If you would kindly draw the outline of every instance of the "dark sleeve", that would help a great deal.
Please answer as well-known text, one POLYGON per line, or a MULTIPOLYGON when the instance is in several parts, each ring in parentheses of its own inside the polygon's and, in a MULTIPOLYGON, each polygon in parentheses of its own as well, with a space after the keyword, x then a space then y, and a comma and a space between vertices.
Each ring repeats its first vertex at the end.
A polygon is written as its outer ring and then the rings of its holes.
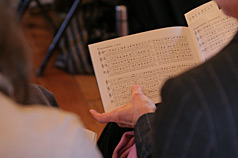
POLYGON ((135 141, 136 145, 137 153, 138 158, 144 158, 151 157, 152 149, 152 122, 154 118, 155 113, 149 113, 140 117, 136 125, 135 130, 135 141))
MULTIPOLYGON (((205 93, 209 93, 207 88, 196 82, 206 81, 201 78, 196 77, 195 79, 188 76, 195 72, 190 72, 189 74, 185 74, 181 77, 171 80, 167 81, 164 86, 161 94, 163 102, 156 110, 155 114, 155 118, 153 124, 153 132, 152 157, 177 158, 187 157, 196 158, 206 157, 209 158, 213 157, 217 157, 216 152, 215 145, 216 134, 214 129, 214 125, 212 121, 212 117, 211 112, 207 110, 208 106, 205 93)), ((209 75, 203 70, 204 75, 202 76, 207 79, 209 75)), ((208 84, 213 89, 212 85, 212 81, 208 84)), ((216 102, 212 104, 217 105, 216 102)), ((218 100, 217 96, 215 100, 218 100)))
POLYGON ((104 158, 112 158, 113 152, 120 141, 124 133, 130 131, 135 130, 131 128, 125 128, 119 127, 116 123, 112 122, 111 122, 107 124, 100 136, 97 142, 97 145, 102 154, 104 158))
POLYGON ((48 106, 59 107, 57 102, 54 96, 51 92, 44 88, 39 85, 35 84, 30 84, 29 89, 29 96, 27 100, 26 104, 39 104, 48 106))

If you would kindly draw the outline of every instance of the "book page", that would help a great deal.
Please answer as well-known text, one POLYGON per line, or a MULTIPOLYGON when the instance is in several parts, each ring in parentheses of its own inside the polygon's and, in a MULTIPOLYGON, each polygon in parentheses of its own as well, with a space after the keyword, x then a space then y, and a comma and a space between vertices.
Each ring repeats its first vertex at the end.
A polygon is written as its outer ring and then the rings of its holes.
POLYGON ((197 40, 198 41, 196 46, 195 46, 201 53, 203 60, 204 61, 210 58, 223 49, 232 39, 237 32, 238 24, 236 19, 227 16, 218 8, 216 3, 212 1, 212 2, 207 3, 193 10, 186 14, 185 15, 186 19, 188 22, 189 28, 194 42, 195 44, 197 40), (211 8, 206 10, 206 14, 202 14, 204 15, 199 14, 200 10, 204 10, 204 8, 211 8), (199 16, 194 16, 196 15, 201 15, 199 16), (192 18, 192 17, 196 17, 197 18, 192 18))
POLYGON ((216 3, 217 2, 211 1, 209 2, 204 4, 192 10, 185 14, 185 18, 187 22, 188 26, 192 24, 194 22, 198 20, 203 17, 207 17, 207 18, 216 16, 217 13, 219 9, 216 3))
POLYGON ((144 93, 155 103, 161 102, 160 93, 161 87, 167 79, 176 75, 196 65, 202 61, 197 54, 196 50, 192 42, 188 28, 184 27, 171 27, 173 28, 168 28, 150 31, 133 35, 123 37, 98 43, 89 45, 90 54, 92 59, 95 72, 104 108, 105 112, 108 112, 120 106, 127 104, 130 99, 132 85, 135 84, 141 85, 144 93))

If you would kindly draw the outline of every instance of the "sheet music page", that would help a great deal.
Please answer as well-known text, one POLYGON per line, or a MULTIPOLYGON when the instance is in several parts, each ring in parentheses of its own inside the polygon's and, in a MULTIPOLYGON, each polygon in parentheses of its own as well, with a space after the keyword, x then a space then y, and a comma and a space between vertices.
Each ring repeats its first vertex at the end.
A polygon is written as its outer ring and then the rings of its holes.
POLYGON ((186 19, 188 23, 192 38, 193 38, 194 42, 198 41, 196 46, 195 44, 195 46, 201 53, 203 60, 204 61, 210 58, 223 49, 232 39, 237 32, 238 25, 237 20, 231 17, 226 16, 217 6, 216 2, 211 1, 211 2, 205 4, 193 10, 186 14, 185 15, 186 19))
POLYGON ((185 18, 187 22, 188 26, 192 24, 194 22, 198 20, 203 17, 207 17, 207 18, 216 16, 217 13, 219 9, 216 3, 217 2, 211 1, 209 2, 204 4, 192 10, 185 14, 185 18))
POLYGON ((196 65, 202 61, 196 51, 190 35, 189 29, 185 27, 173 27, 169 28, 155 30, 119 38, 89 45, 89 48, 97 80, 105 112, 108 112, 120 106, 127 104, 130 98, 131 86, 135 84, 141 85, 145 94, 155 103, 161 102, 160 93, 161 87, 167 79, 180 73, 196 65))

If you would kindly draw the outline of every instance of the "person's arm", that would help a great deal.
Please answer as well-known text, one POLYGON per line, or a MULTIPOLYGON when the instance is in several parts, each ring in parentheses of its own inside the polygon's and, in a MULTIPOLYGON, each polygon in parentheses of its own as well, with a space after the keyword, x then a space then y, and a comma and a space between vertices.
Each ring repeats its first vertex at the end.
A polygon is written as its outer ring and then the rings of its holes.
POLYGON ((152 141, 151 136, 152 138, 151 129, 151 124, 156 107, 154 103, 147 97, 143 94, 142 89, 140 86, 134 86, 132 87, 131 98, 129 102, 129 103, 111 112, 107 113, 100 114, 98 113, 94 110, 90 110, 90 112, 94 118, 98 121, 102 123, 113 122, 117 123, 120 127, 124 127, 135 128, 135 140, 137 151, 137 156, 140 157, 149 157, 150 154, 151 156, 151 143, 152 141))
POLYGON ((137 153, 138 158, 142 157, 144 158, 151 157, 152 149, 152 123, 154 119, 155 113, 147 113, 149 114, 145 114, 139 118, 135 127, 135 141, 136 145, 137 153))
POLYGON ((110 112, 101 114, 91 109, 90 112, 93 117, 98 121, 102 123, 114 122, 118 124, 121 127, 135 128, 137 121, 142 115, 149 113, 154 113, 156 109, 156 107, 154 103, 146 96, 143 94, 142 89, 140 86, 135 86, 137 85, 133 86, 132 85, 131 98, 129 102, 129 103, 110 112))

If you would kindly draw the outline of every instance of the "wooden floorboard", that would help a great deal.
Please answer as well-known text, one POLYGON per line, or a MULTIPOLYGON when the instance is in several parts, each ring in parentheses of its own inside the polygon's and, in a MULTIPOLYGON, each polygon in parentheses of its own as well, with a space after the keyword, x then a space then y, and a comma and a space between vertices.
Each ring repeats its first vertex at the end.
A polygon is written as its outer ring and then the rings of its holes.
MULTIPOLYGON (((59 105, 61 109, 72 112, 76 114, 80 117, 86 128, 91 130, 95 132, 100 135, 105 125, 99 123, 94 120, 91 116, 88 111, 91 108, 98 110, 99 112, 103 112, 102 104, 96 81, 95 76, 91 75, 76 75, 74 76, 56 68, 54 65, 54 59, 57 52, 55 52, 52 58, 48 64, 42 77, 37 77, 34 75, 36 71, 43 59, 51 41, 52 41, 53 37, 53 31, 51 27, 44 17, 40 13, 39 11, 30 9, 26 13, 23 18, 21 22, 24 34, 29 44, 31 50, 31 54, 33 66, 32 77, 32 82, 36 83, 40 85, 53 92, 59 105)), ((49 14, 54 18, 54 12, 49 14)))

